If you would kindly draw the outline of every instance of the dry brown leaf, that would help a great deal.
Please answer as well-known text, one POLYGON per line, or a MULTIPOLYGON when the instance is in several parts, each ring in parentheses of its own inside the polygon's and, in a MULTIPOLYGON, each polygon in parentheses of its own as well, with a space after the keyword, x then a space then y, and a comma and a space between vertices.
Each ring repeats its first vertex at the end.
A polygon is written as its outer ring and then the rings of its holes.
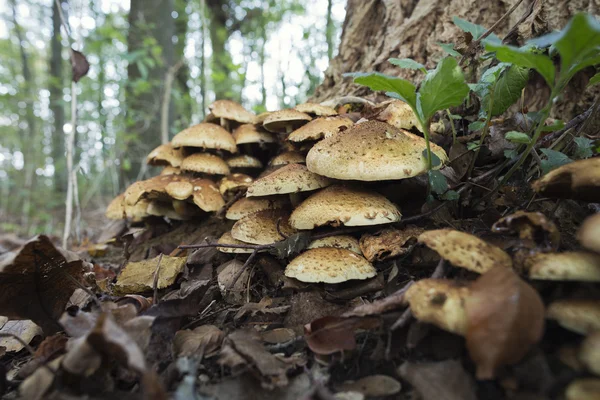
POLYGON ((190 356, 197 354, 206 357, 210 357, 216 354, 218 351, 225 335, 220 329, 213 325, 203 325, 191 330, 183 330, 177 331, 173 340, 173 351, 177 357, 190 356))
POLYGON ((84 54, 76 50, 71 49, 71 58, 72 74, 72 78, 73 82, 78 82, 82 77, 86 76, 89 70, 90 65, 86 58, 84 54))
POLYGON ((555 223, 540 212, 534 212, 518 211, 514 213, 498 220, 492 227, 492 231, 503 233, 517 234, 523 242, 522 245, 528 249, 538 248, 543 251, 556 251, 560 244, 560 233, 555 223))
MULTIPOLYGON (((42 336, 43 334, 41 328, 30 320, 20 320, 16 321, 7 321, 0 330, 0 333, 5 334, 11 334, 17 336, 24 342, 28 344, 37 336, 42 336)), ((4 347, 6 352, 17 352, 23 349, 25 347, 22 343, 11 337, 0 337, 0 346, 4 347)))
POLYGON ((466 336, 466 344, 470 355, 477 366, 477 379, 490 379, 494 377, 497 369, 502 366, 516 363, 521 360, 534 344, 540 340, 543 333, 545 312, 543 303, 538 293, 511 269, 503 267, 495 267, 477 279, 470 287, 470 294, 465 301, 468 322, 466 336))
POLYGON ((360 240, 360 248, 365 258, 370 262, 379 261, 395 257, 408 253, 412 245, 416 244, 418 236, 425 231, 422 227, 408 226, 401 230, 393 229, 387 229, 377 233, 373 234, 368 233, 363 235, 360 240))
POLYGON ((447 360, 438 362, 405 362, 398 369, 399 375, 413 386, 419 394, 422 400, 477 400, 476 389, 475 383, 471 375, 466 372, 460 362, 456 360, 447 360))
POLYGON ((360 317, 374 315, 379 315, 385 312, 405 307, 404 295, 407 288, 411 286, 406 284, 406 286, 384 298, 370 303, 362 304, 343 314, 343 317, 360 317))
POLYGON ((128 263, 121 272, 115 285, 115 293, 119 294, 140 293, 150 291, 154 288, 155 275, 158 265, 158 277, 157 288, 162 289, 174 284, 177 277, 184 269, 186 262, 186 257, 174 257, 163 255, 159 266, 159 262, 160 255, 154 258, 141 261, 128 263))
POLYGON ((22 399, 36 400, 40 400, 44 398, 47 391, 49 390, 53 383, 56 375, 52 371, 57 371, 62 361, 63 357, 59 357, 47 364, 49 368, 39 368, 31 375, 23 381, 19 387, 19 393, 22 399))
POLYGON ((249 313, 251 316, 255 316, 257 313, 266 314, 282 314, 287 312, 290 307, 289 305, 272 307, 273 303, 273 299, 267 297, 263 297, 259 303, 245 303, 238 311, 234 317, 234 320, 237 320, 249 313))
POLYGON ((267 343, 274 344, 286 343, 296 338, 296 333, 292 329, 286 328, 278 328, 260 333, 261 340, 267 343))
POLYGON ((373 375, 364 377, 356 381, 352 381, 344 382, 336 388, 341 391, 352 391, 361 393, 368 397, 377 397, 390 396, 399 393, 401 389, 401 384, 395 379, 386 375, 373 375))
POLYGON ((219 288, 226 301, 231 304, 245 304, 245 289, 249 273, 250 272, 248 268, 239 275, 240 271, 244 266, 244 263, 236 259, 234 259, 222 265, 217 269, 218 273, 217 279, 219 288), (233 282, 237 276, 237 279, 234 284, 233 282), (225 288, 231 288, 228 290, 225 288))
POLYGON ((314 353, 326 355, 347 350, 352 350, 356 348, 355 331, 358 329, 372 329, 378 327, 380 322, 377 318, 346 318, 330 316, 326 316, 313 321, 304 327, 305 333, 305 339, 309 347, 314 353))

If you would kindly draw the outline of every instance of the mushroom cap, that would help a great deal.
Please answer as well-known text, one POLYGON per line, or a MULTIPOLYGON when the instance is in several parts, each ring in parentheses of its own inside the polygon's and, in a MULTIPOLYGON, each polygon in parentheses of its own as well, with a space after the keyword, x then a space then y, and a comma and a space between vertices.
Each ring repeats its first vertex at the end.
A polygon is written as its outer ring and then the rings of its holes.
POLYGON ((541 212, 529 212, 521 210, 501 218, 494 223, 491 231, 503 233, 517 233, 521 239, 552 250, 557 250, 560 244, 560 233, 555 223, 541 212))
POLYGON ((164 202, 160 201, 153 201, 151 200, 148 205, 146 211, 149 215, 161 217, 166 217, 170 219, 177 220, 184 220, 189 219, 177 213, 173 207, 171 203, 164 202))
POLYGON ((570 382, 565 391, 565 400, 596 400, 600 399, 600 378, 579 378, 570 382))
POLYGON ((332 136, 338 133, 344 129, 348 128, 354 124, 352 120, 346 117, 339 116, 337 117, 324 117, 315 119, 303 126, 290 133, 286 139, 293 142, 301 142, 318 140, 332 136))
POLYGON ((579 200, 591 202, 600 202, 600 157, 588 158, 590 159, 578 160, 561 166, 549 172, 541 178, 532 184, 534 191, 541 195, 546 197, 563 198, 579 200))
POLYGON ((270 132, 279 133, 287 133, 287 128, 290 127, 293 131, 312 119, 308 114, 292 109, 281 110, 272 112, 267 115, 263 122, 263 127, 270 132))
MULTIPOLYGON (((368 121, 354 125, 345 131, 343 135, 334 135, 315 144, 308 153, 306 161, 309 170, 331 178, 350 180, 372 181, 402 179, 413 177, 425 173, 428 165, 422 152, 426 149, 426 143, 423 138, 380 121, 368 121)), ((443 149, 431 142, 431 150, 442 162, 434 168, 439 169, 448 161, 448 157, 443 149)))
POLYGON ((172 198, 176 200, 185 200, 189 198, 193 193, 194 185, 188 180, 184 180, 180 181, 176 181, 168 183, 165 188, 166 193, 172 198))
POLYGON ((468 322, 465 306, 465 302, 470 290, 466 287, 457 286, 453 281, 439 279, 423 279, 413 283, 405 293, 404 298, 409 304, 413 315, 417 320, 429 323, 447 331, 463 336, 466 334, 468 322))
POLYGON ((559 325, 571 331, 585 335, 600 329, 600 300, 578 299, 562 299, 551 303, 547 308, 546 317, 557 321, 559 325))
POLYGON ((303 164, 288 164, 276 170, 269 174, 254 181, 249 187, 247 193, 247 197, 294 193, 316 190, 330 185, 331 181, 327 178, 311 172, 303 164))
POLYGON ((226 130, 220 126, 212 123, 199 123, 183 130, 173 137, 171 143, 174 148, 185 147, 192 147, 210 149, 226 150, 231 153, 236 153, 237 149, 235 141, 232 135, 226 130))
POLYGON ((273 143, 277 142, 277 138, 273 134, 259 129, 256 125, 252 124, 245 124, 240 126, 233 131, 233 137, 237 145, 243 144, 254 143, 273 143))
MULTIPOLYGON (((237 240, 233 238, 230 231, 227 231, 219 238, 217 243, 220 244, 243 245, 247 243, 237 240)), ((239 254, 248 254, 253 253, 254 250, 249 248, 237 248, 217 247, 217 250, 224 253, 239 254)))
POLYGON ((338 114, 336 110, 332 107, 326 106, 320 104, 307 102, 308 103, 299 104, 294 107, 295 110, 304 113, 312 115, 321 116, 332 116, 338 114))
POLYGON ((141 181, 135 182, 126 189, 124 195, 126 205, 133 205, 143 198, 168 200, 169 198, 166 192, 166 187, 169 183, 187 180, 187 178, 180 175, 160 175, 141 181))
POLYGON ((421 234, 417 240, 438 253, 442 258, 448 261, 457 267, 461 267, 480 274, 484 273, 496 266, 512 268, 512 260, 508 254, 498 247, 492 245, 473 235, 455 230, 451 229, 440 229, 427 231, 421 234))
POLYGON ((188 201, 173 199, 171 205, 174 210, 177 214, 185 219, 202 215, 204 213, 196 205, 188 201))
POLYGON ((222 118, 235 121, 241 123, 250 124, 254 123, 255 118, 255 114, 245 109, 243 106, 236 102, 229 100, 218 100, 209 105, 208 107, 211 113, 217 118, 222 118))
POLYGON ((226 214, 226 218, 230 220, 238 220, 248 215, 262 210, 273 209, 283 209, 288 207, 289 202, 286 198, 276 197, 269 197, 251 198, 245 197, 238 200, 229 207, 226 214))
POLYGON ((306 160, 305 156, 299 152, 293 151, 288 151, 281 153, 273 158, 272 158, 269 164, 272 166, 292 164, 305 164, 306 160))
POLYGON ((307 247, 307 249, 321 248, 326 247, 337 248, 349 250, 357 254, 363 256, 357 239, 351 236, 347 235, 336 235, 326 237, 312 241, 307 247))
POLYGON ((139 222, 150 215, 147 211, 151 200, 146 199, 142 199, 133 205, 129 205, 125 204, 124 208, 125 212, 125 216, 135 222, 139 222))
POLYGON ((585 219, 578 232, 578 239, 582 246, 587 249, 595 252, 600 254, 600 212, 585 219))
POLYGON ((285 270, 285 275, 303 282, 312 282, 339 283, 356 279, 364 280, 376 276, 377 272, 375 268, 365 259, 350 250, 330 247, 321 247, 307 250, 292 260, 287 266, 285 270))
POLYGON ((224 195, 224 194, 242 189, 246 189, 253 181, 252 177, 245 174, 238 173, 234 173, 221 179, 219 182, 219 189, 221 194, 224 195))
POLYGON ((230 175, 229 165, 221 158, 215 155, 207 153, 194 153, 184 159, 181 164, 181 170, 214 175, 230 175))
POLYGON ((189 180, 193 186, 192 200, 201 210, 208 212, 212 212, 220 210, 225 204, 225 202, 216 184, 212 181, 208 179, 194 178, 189 180))
POLYGON ((125 218, 125 203, 124 205, 125 194, 121 193, 112 200, 107 207, 105 212, 105 216, 109 219, 113 219, 117 220, 125 218))
POLYGON ((174 174, 177 175, 181 174, 181 169, 178 167, 168 166, 166 166, 161 170, 160 175, 170 175, 174 174))
POLYGON ((377 115, 376 119, 385 122, 396 127, 396 128, 410 130, 408 129, 416 128, 422 132, 422 129, 415 114, 410 106, 406 102, 399 100, 395 100, 388 103, 387 107, 382 112, 377 115))
POLYGON ((262 126, 262 125, 264 121, 272 112, 270 111, 266 111, 257 115, 255 119, 254 124, 262 126))
POLYGON ((595 331, 586 337, 582 343, 579 352, 579 359, 588 370, 596 375, 600 375, 600 331, 595 331))
POLYGON ((232 238, 248 243, 255 244, 271 244, 286 239, 278 232, 277 225, 279 221, 279 229, 286 237, 295 233, 294 229, 290 227, 288 222, 289 212, 283 209, 266 209, 245 216, 236 222, 231 229, 232 238))
POLYGON ((258 159, 252 156, 248 155, 238 155, 227 159, 227 165, 231 168, 263 168, 262 162, 258 159))
POLYGON ((401 214, 394 204, 379 193, 337 185, 332 185, 312 195, 302 202, 293 212, 290 217, 290 224, 296 229, 313 229, 318 226, 328 225, 363 226, 383 224, 400 221, 401 214))
POLYGON ((150 152, 146 159, 147 164, 151 165, 160 166, 164 166, 179 167, 184 157, 182 148, 176 149, 169 143, 160 145, 150 152))
POLYGON ((526 258, 524 262, 526 270, 528 270, 529 278, 543 280, 595 282, 600 282, 600 255, 595 253, 580 251, 571 251, 573 252, 553 253, 539 253, 526 258))

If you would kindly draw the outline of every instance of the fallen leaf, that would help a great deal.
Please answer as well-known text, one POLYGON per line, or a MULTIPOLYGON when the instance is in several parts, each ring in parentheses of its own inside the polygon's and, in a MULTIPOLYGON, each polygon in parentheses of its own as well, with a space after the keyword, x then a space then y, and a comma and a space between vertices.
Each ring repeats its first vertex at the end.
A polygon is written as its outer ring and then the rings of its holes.
POLYGON ((179 357, 198 355, 204 357, 210 357, 216 354, 220 347, 225 335, 220 329, 213 325, 203 325, 191 330, 183 330, 177 331, 173 340, 173 349, 176 356, 179 357))
POLYGON ((345 382, 338 386, 336 390, 345 391, 352 391, 361 393, 368 397, 377 397, 390 396, 399 393, 401 389, 401 384, 395 379, 386 375, 373 375, 364 377, 356 381, 351 381, 345 382))
POLYGON ((494 377, 497 369, 502 366, 516 363, 521 360, 534 344, 540 340, 543 333, 545 312, 543 303, 537 292, 511 269, 503 267, 495 267, 480 277, 470 285, 470 293, 467 297, 465 305, 467 316, 466 345, 470 355, 477 367, 477 379, 490 379, 494 377))
POLYGON ((66 345, 68 338, 62 334, 59 333, 48 337, 43 340, 35 351, 34 356, 29 362, 20 368, 18 375, 21 378, 26 378, 36 371, 41 365, 45 364, 59 356, 62 356, 66 350, 66 345))
POLYGON ((257 313, 266 314, 282 314, 288 311, 290 307, 289 305, 272 307, 273 303, 273 299, 268 297, 264 297, 259 303, 245 303, 238 311, 234 317, 234 320, 237 320, 249 313, 251 316, 255 316, 257 313))
POLYGON ((140 293, 150 291, 154 288, 155 275, 158 268, 158 276, 157 289, 165 288, 174 284, 177 277, 184 269, 186 262, 186 257, 174 257, 163 255, 159 266, 159 262, 160 255, 152 259, 149 259, 137 262, 130 262, 124 267, 119 276, 115 285, 115 293, 119 294, 140 293))
POLYGON ((277 328, 272 330, 271 330, 260 333, 261 340, 267 343, 274 344, 286 343, 296 338, 296 333, 292 329, 286 328, 277 328))
POLYGON ((227 302, 231 304, 244 304, 246 299, 245 293, 245 289, 248 278, 249 270, 247 267, 245 271, 239 272, 244 268, 244 264, 236 259, 234 259, 222 265, 217 269, 218 273, 217 279, 218 285, 222 295, 227 302))
POLYGON ((460 362, 456 360, 447 360, 436 362, 405 362, 398 369, 399 375, 413 386, 419 394, 422 400, 477 400, 476 388, 475 383, 471 375, 466 372, 460 362))
POLYGON ((62 361, 63 357, 59 357, 47 364, 48 368, 39 368, 22 382, 19 387, 20 398, 32 400, 40 400, 44 398, 46 393, 52 385, 56 375, 51 371, 57 371, 62 361))
POLYGON ((76 50, 72 49, 71 55, 72 77, 73 82, 78 82, 82 77, 86 76, 89 70, 90 65, 86 58, 84 54, 76 50))
POLYGON ((377 233, 373 234, 368 233, 363 235, 360 240, 360 247, 363 254, 366 259, 371 262, 384 260, 402 255, 408 253, 411 248, 417 241, 418 236, 425 231, 422 227, 408 226, 401 230, 393 229, 387 229, 377 233))
POLYGON ((305 325, 305 339, 310 349, 317 354, 327 355, 346 350, 352 350, 356 348, 355 331, 358 329, 373 329, 379 325, 379 320, 375 318, 359 318, 355 317, 347 318, 328 316, 313 321, 309 324, 305 325))
POLYGON ((384 298, 370 303, 362 304, 343 314, 344 317, 360 317, 374 315, 379 315, 389 311, 390 311, 405 307, 404 295, 406 291, 410 286, 410 283, 397 291, 384 298))
MULTIPOLYGON (((41 328, 30 320, 9 321, 4 324, 0 330, 0 334, 11 334, 19 338, 24 342, 28 344, 37 336, 42 336, 43 334, 41 328)), ((5 348, 5 352, 17 352, 22 350, 25 346, 13 337, 0 337, 0 346, 5 348)))
POLYGON ((518 211, 500 219, 492 226, 492 231, 503 233, 517 234, 522 241, 524 241, 523 246, 529 249, 533 249, 537 247, 544 251, 556 251, 560 244, 560 233, 555 223, 540 212, 534 212, 518 211))

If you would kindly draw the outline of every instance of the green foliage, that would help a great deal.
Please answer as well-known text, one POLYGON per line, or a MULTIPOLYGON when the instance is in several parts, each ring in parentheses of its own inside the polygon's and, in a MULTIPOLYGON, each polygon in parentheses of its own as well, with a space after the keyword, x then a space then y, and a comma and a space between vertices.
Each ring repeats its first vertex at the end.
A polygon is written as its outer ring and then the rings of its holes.
MULTIPOLYGON (((472 35, 474 40, 478 40, 487 30, 487 29, 480 25, 475 24, 457 17, 453 17, 453 21, 455 25, 464 31, 469 33, 472 35)), ((499 42, 501 41, 499 37, 493 33, 487 36, 491 41, 499 42)))
POLYGON ((574 140, 576 147, 573 153, 573 157, 577 159, 585 159, 591 157, 593 154, 593 141, 585 137, 576 137, 574 140))
POLYGON ((428 170, 428 179, 430 187, 432 192, 440 195, 445 193, 448 189, 448 184, 446 179, 444 175, 440 171, 436 170, 428 170))
POLYGON ((600 72, 597 72, 589 81, 587 87, 590 87, 595 85, 599 83, 600 83, 600 72))
POLYGON ((511 142, 521 144, 529 144, 531 140, 530 136, 525 133, 516 131, 510 131, 505 134, 505 139, 511 142))
POLYGON ((424 65, 412 59, 408 58, 401 59, 395 58, 391 58, 387 60, 392 64, 398 66, 402 68, 417 70, 419 70, 426 73, 427 71, 424 65))
POLYGON ((369 73, 362 73, 352 73, 344 74, 344 76, 350 76, 354 78, 354 82, 366 86, 375 91, 386 91, 387 95, 403 101, 410 105, 414 109, 416 106, 416 88, 412 83, 404 79, 390 76, 379 72, 369 73))
POLYGON ((435 42, 449 55, 455 57, 460 57, 461 55, 460 53, 455 50, 454 49, 454 44, 452 43, 445 43, 435 42))
POLYGON ((486 40, 485 45, 486 50, 495 52, 496 58, 503 62, 510 63, 522 67, 535 69, 546 81, 550 87, 554 87, 555 68, 551 59, 545 55, 537 53, 533 47, 525 47, 519 48, 512 46, 499 44, 486 40))
POLYGON ((541 161, 541 166, 543 174, 545 174, 553 169, 569 163, 573 161, 568 156, 561 152, 545 148, 540 151, 548 158, 541 161))

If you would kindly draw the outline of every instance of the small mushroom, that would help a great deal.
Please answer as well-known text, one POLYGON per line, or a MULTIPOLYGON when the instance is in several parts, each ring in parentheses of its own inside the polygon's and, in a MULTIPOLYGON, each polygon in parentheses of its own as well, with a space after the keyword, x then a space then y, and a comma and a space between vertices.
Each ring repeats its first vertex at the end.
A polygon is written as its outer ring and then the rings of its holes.
POLYGON ((582 343, 579 351, 579 355, 578 359, 582 362, 586 369, 596 375, 600 375, 600 330, 590 333, 585 339, 582 343))
POLYGON ((327 106, 319 104, 307 102, 308 103, 299 104, 294 107, 295 110, 304 113, 308 114, 311 116, 333 116, 338 114, 334 108, 327 106))
POLYGON ((303 282, 312 282, 339 283, 357 279, 362 280, 374 277, 377 273, 374 267, 365 259, 350 250, 330 247, 321 247, 307 250, 292 260, 285 269, 285 276, 297 279, 303 282))
MULTIPOLYGON (((234 239, 232 236, 230 231, 227 231, 219 238, 217 243, 220 244, 239 245, 250 244, 234 239)), ((254 250, 250 248, 244 248, 222 247, 217 247, 217 250, 224 253, 241 254, 248 254, 253 253, 254 250)))
POLYGON ((245 216, 237 221, 233 226, 231 230, 231 234, 233 238, 247 243, 256 244, 271 244, 285 239, 296 232, 290 226, 288 222, 289 214, 287 210, 279 209, 266 209, 245 216))
POLYGON ((178 167, 166 166, 161 170, 160 175, 173 175, 173 174, 177 175, 181 174, 181 169, 178 167))
POLYGON ((542 196, 556 198, 563 198, 593 202, 600 202, 600 157, 588 158, 590 159, 578 160, 561 166, 549 172, 541 178, 533 183, 532 186, 535 192, 542 196))
POLYGON ((313 120, 289 134, 287 140, 296 143, 310 141, 315 141, 335 135, 353 125, 353 121, 346 117, 324 117, 313 120))
POLYGON ((600 212, 585 219, 578 232, 578 239, 582 246, 587 249, 596 253, 600 253, 600 212))
POLYGON ((271 159, 270 164, 271 166, 275 166, 291 164, 305 164, 306 161, 305 156, 298 152, 294 151, 288 151, 280 154, 271 159))
POLYGON ((255 122, 255 114, 247 110, 240 104, 230 100, 218 100, 209 105, 210 114, 207 115, 206 122, 211 122, 218 119, 222 127, 229 130, 231 121, 243 124, 251 124, 255 122))
POLYGON ((230 220, 238 220, 248 215, 262 210, 271 209, 283 209, 288 207, 289 203, 286 198, 276 197, 269 197, 251 198, 245 197, 238 200, 229 207, 226 214, 226 218, 230 220))
POLYGON ((125 195, 123 192, 113 199, 109 204, 105 212, 105 216, 109 219, 118 220, 126 218, 125 211, 125 205, 124 201, 125 199, 125 195))
POLYGON ((570 382, 566 389, 565 394, 565 400, 598 400, 600 397, 600 378, 579 378, 570 382))
POLYGON ((357 254, 363 256, 357 239, 351 236, 347 235, 336 235, 334 236, 329 236, 319 239, 313 240, 307 247, 307 249, 319 248, 326 247, 339 248, 349 250, 357 254))
POLYGON ((184 157, 182 149, 176 149, 169 143, 160 145, 150 152, 146 160, 148 165, 160 166, 164 166, 179 167, 184 157))
POLYGON ((219 192, 223 195, 234 193, 243 190, 247 189, 249 185, 254 181, 250 176, 244 174, 238 173, 233 174, 222 178, 219 182, 219 192))
POLYGON ((237 145, 245 144, 264 143, 277 143, 277 138, 272 133, 261 130, 255 125, 251 124, 245 124, 238 127, 232 134, 235 141, 237 145))
POLYGON ((415 128, 422 132, 422 129, 414 112, 410 106, 406 102, 398 100, 394 100, 384 105, 385 109, 375 117, 378 120, 384 122, 396 127, 396 128, 409 130, 415 128))
POLYGON ((230 170, 228 164, 221 158, 215 155, 207 153, 194 153, 184 159, 181 164, 181 170, 190 172, 199 173, 210 175, 230 175, 230 170))
POLYGON ((600 255, 595 253, 580 251, 572 251, 574 252, 554 253, 539 253, 525 259, 525 268, 528 272, 531 279, 564 281, 600 282, 600 255))
POLYGON ((227 164, 230 168, 247 169, 258 169, 263 168, 262 162, 258 159, 254 157, 247 155, 240 155, 227 159, 227 164))
POLYGON ((285 109, 270 113, 264 120, 263 127, 270 132, 279 133, 290 133, 294 130, 305 124, 312 119, 308 114, 291 109, 285 109))
POLYGON ((225 129, 218 125, 210 123, 199 123, 183 130, 173 137, 171 143, 174 148, 187 147, 210 149, 223 150, 233 153, 237 153, 237 147, 233 136, 225 129))
POLYGON ((559 325, 567 329, 580 334, 585 335, 600 329, 600 300, 578 299, 562 299, 553 302, 547 307, 546 317, 557 321, 559 325))
POLYGON ((332 183, 329 179, 309 171, 304 165, 298 164, 288 164, 253 182, 248 189, 246 197, 265 196, 277 194, 291 194, 319 189, 327 186, 332 183))

